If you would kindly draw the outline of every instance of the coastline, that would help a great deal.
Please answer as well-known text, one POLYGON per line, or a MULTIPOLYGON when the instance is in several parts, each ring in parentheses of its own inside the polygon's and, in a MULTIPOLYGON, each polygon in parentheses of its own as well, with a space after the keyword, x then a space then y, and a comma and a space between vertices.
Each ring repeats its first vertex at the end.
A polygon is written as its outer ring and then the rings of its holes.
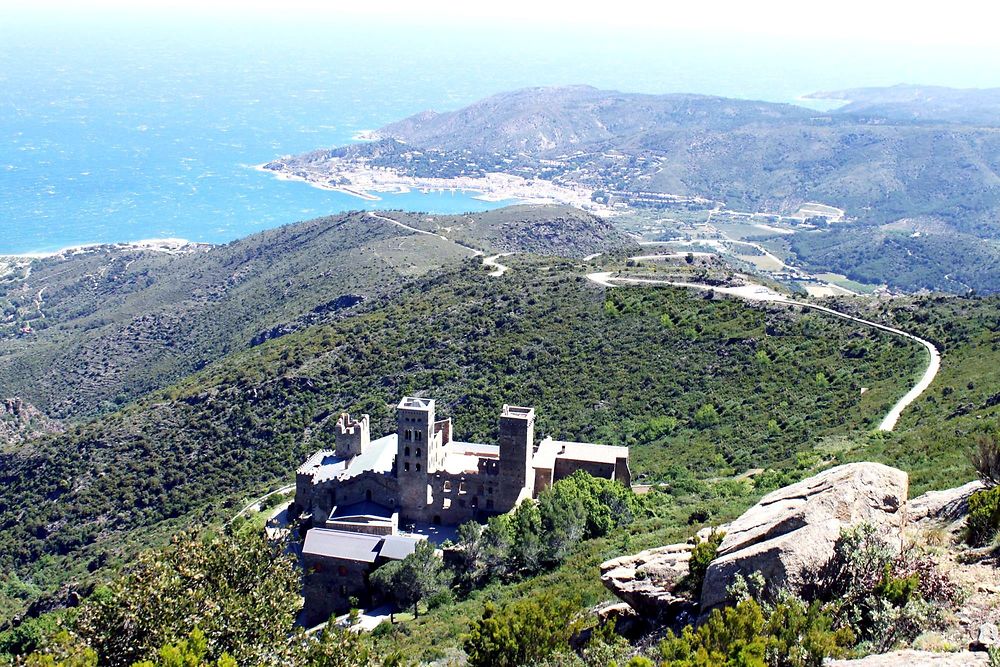
POLYGON ((279 180, 303 182, 318 189, 343 193, 368 201, 378 201, 383 199, 374 193, 404 193, 414 191, 460 191, 464 193, 475 193, 472 198, 486 202, 507 202, 526 204, 557 204, 568 205, 607 217, 617 215, 617 211, 592 200, 592 190, 584 187, 562 185, 542 179, 528 180, 520 176, 497 172, 490 172, 478 177, 428 178, 408 176, 391 169, 370 167, 360 161, 337 160, 323 164, 325 168, 313 170, 302 166, 290 166, 283 161, 289 157, 254 166, 255 170, 270 174, 279 180), (270 169, 268 165, 280 165, 270 169))
POLYGON ((154 238, 123 242, 93 243, 78 244, 50 251, 35 251, 29 252, 0 254, 0 260, 25 260, 29 261, 57 257, 65 257, 106 248, 124 249, 147 250, 172 254, 190 251, 199 248, 207 248, 213 244, 193 242, 186 239, 166 237, 168 238, 154 238))

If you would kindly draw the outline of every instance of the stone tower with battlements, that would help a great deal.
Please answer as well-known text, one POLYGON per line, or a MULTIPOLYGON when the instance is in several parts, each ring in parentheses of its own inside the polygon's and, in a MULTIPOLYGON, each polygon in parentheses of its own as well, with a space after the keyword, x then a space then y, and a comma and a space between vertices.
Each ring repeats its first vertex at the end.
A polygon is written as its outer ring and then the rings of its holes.
POLYGON ((521 497, 529 497, 533 496, 534 476, 532 462, 534 451, 534 434, 535 414, 533 408, 505 405, 502 409, 499 422, 499 494, 498 505, 502 507, 513 507, 521 497))
POLYGON ((335 426, 335 455, 342 458, 352 458, 363 453, 370 443, 369 415, 365 414, 358 420, 352 420, 348 413, 342 413, 335 426))

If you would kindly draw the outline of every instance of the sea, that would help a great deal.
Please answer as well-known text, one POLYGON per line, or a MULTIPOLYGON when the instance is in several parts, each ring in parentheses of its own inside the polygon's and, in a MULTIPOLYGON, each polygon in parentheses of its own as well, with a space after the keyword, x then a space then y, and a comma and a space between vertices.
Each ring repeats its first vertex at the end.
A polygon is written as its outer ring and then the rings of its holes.
POLYGON ((461 192, 386 194, 374 202, 277 179, 253 168, 276 157, 353 142, 358 133, 427 109, 450 111, 492 94, 527 86, 585 84, 624 91, 704 93, 824 107, 825 102, 799 99, 815 91, 906 82, 974 86, 998 85, 996 67, 961 67, 977 55, 929 50, 905 52, 873 45, 816 44, 815 39, 762 40, 713 38, 710 34, 619 33, 591 28, 566 29, 424 24, 420 26, 349 19, 245 21, 185 16, 28 14, 0 16, 0 254, 46 253, 71 246, 165 238, 220 244, 286 223, 353 209, 385 208, 444 213, 479 211, 497 206, 461 192))

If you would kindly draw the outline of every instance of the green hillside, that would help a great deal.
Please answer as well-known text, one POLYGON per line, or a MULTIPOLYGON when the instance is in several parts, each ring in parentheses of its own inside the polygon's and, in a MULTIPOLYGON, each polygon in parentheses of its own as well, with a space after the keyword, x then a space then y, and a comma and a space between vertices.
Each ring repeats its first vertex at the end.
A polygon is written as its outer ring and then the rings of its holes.
POLYGON ((796 309, 751 307, 736 301, 707 299, 681 289, 600 289, 581 275, 591 267, 568 261, 514 256, 503 279, 489 278, 472 258, 453 271, 433 275, 377 307, 276 339, 226 358, 175 385, 64 434, 35 440, 0 456, 0 568, 15 575, 6 583, 6 615, 67 581, 121 562, 135 545, 157 541, 180 524, 228 515, 232 500, 287 479, 306 453, 331 443, 333 416, 343 410, 370 412, 376 433, 392 427, 392 407, 403 394, 434 395, 463 440, 495 440, 495 416, 504 401, 536 406, 539 433, 565 438, 634 446, 634 468, 639 479, 669 479, 684 471, 707 477, 791 461, 827 435, 870 429, 922 366, 920 347, 796 309))
MULTIPOLYGON (((337 318, 361 306, 361 301, 391 295, 429 271, 456 264, 473 252, 435 234, 421 234, 386 220, 390 217, 412 226, 434 228, 425 216, 399 212, 374 215, 358 212, 284 226, 225 245, 176 254, 113 245, 36 261, 0 276, 0 305, 9 317, 0 326, 0 397, 19 396, 51 417, 72 418, 112 410, 154 389, 160 388, 226 355, 313 324, 337 318), (26 324, 34 330, 29 336, 19 333, 26 324)), ((563 207, 513 207, 475 216, 447 216, 436 219, 454 231, 453 239, 486 252, 514 251, 569 255, 618 250, 632 244, 603 220, 563 207)))

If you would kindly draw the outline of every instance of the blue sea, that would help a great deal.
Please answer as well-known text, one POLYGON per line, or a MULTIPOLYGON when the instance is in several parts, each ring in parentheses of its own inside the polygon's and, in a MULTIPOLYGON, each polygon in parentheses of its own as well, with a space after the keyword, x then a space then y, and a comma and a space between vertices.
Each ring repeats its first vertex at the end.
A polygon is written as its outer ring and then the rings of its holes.
POLYGON ((396 208, 444 213, 482 210, 494 206, 462 193, 384 195, 377 203, 276 179, 251 167, 279 156, 351 142, 355 134, 426 109, 452 110, 491 94, 525 86, 583 83, 626 91, 704 93, 796 103, 801 95, 820 90, 904 82, 1000 86, 999 67, 959 67, 976 54, 925 52, 900 54, 874 47, 821 47, 809 42, 760 42, 650 33, 626 35, 483 26, 369 24, 355 20, 207 21, 185 16, 4 15, 0 14, 0 254, 42 252, 82 244, 172 237, 217 244, 289 222, 359 208, 396 208))

